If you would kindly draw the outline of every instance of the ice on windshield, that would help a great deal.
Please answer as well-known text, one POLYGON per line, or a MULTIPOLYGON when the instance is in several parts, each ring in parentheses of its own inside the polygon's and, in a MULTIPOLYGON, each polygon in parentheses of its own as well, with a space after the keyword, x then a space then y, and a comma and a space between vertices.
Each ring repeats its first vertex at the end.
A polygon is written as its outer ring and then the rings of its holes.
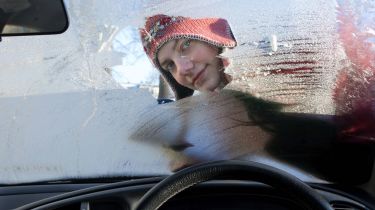
MULTIPOLYGON (((308 181, 325 180, 324 174, 319 173, 319 169, 304 163, 305 157, 311 158, 330 153, 332 132, 332 122, 339 122, 344 135, 358 137, 362 141, 374 140, 373 125, 374 116, 375 26, 375 6, 373 1, 319 0, 315 1, 305 0, 298 1, 286 0, 253 1, 245 0, 228 1, 222 0, 197 1, 147 0, 115 0, 109 1, 65 0, 71 25, 64 34, 46 36, 4 37, 0 45, 2 67, 0 73, 0 137, 0 183, 4 184, 64 179, 165 174, 194 163, 224 159, 255 160, 282 168, 308 181), (238 45, 222 54, 230 60, 230 65, 224 71, 233 78, 219 96, 196 92, 193 97, 166 104, 159 105, 157 100, 168 85, 163 83, 160 75, 144 51, 139 33, 146 17, 155 14, 164 14, 197 18, 218 17, 228 20, 238 45), (311 134, 310 138, 300 137, 304 134, 311 134)), ((176 100, 170 89, 165 95, 167 99, 176 100)))

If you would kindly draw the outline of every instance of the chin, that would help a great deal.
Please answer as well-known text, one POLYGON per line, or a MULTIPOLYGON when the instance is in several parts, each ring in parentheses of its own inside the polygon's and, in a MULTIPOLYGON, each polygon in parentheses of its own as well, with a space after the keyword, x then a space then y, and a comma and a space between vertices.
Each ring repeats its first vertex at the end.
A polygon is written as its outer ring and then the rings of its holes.
POLYGON ((214 92, 216 88, 217 89, 218 88, 220 83, 217 83, 213 84, 207 87, 207 90, 210 92, 214 92))

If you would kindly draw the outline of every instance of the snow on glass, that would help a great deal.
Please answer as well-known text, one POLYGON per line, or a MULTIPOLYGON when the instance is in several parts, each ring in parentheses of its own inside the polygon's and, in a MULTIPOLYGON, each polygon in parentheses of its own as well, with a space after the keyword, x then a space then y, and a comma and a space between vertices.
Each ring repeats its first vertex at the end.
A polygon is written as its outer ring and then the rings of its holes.
MULTIPOLYGON (((130 134, 129 129, 135 126, 123 119, 137 119, 135 113, 143 111, 151 106, 156 110, 155 99, 145 91, 141 91, 138 87, 157 87, 158 77, 143 51, 136 32, 142 26, 145 16, 160 13, 196 17, 223 17, 229 21, 239 46, 224 55, 230 57, 232 64, 227 70, 233 77, 233 82, 227 87, 249 93, 260 98, 297 106, 286 107, 284 111, 343 116, 336 119, 341 124, 346 135, 359 135, 365 139, 373 138, 375 129, 373 122, 374 117, 375 67, 375 2, 367 0, 280 0, 259 1, 255 0, 211 0, 207 1, 183 0, 132 1, 114 0, 109 1, 95 0, 66 0, 70 21, 70 28, 64 34, 53 36, 4 38, 0 45, 0 59, 2 66, 0 73, 0 89, 1 111, 0 139, 5 143, 0 145, 0 160, 7 160, 0 164, 0 183, 17 183, 66 178, 169 173, 169 163, 165 155, 146 145, 141 146, 126 139, 130 134), (92 153, 104 158, 92 162, 92 153), (133 93, 120 87, 133 87, 133 93), (138 155, 148 153, 146 160, 138 155)), ((206 145, 213 141, 208 134, 206 145)), ((221 152, 217 149, 214 154, 221 152)))

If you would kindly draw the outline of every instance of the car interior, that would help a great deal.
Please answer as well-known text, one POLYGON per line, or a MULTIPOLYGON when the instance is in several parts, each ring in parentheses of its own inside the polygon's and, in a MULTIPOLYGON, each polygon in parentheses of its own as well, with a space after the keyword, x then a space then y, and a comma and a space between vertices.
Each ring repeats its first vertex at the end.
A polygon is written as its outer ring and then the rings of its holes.
POLYGON ((328 1, 283 1, 211 0, 205 2, 170 0, 113 0, 109 1, 69 0, 0 0, 0 60, 4 65, 0 71, 0 118, 5 119, 0 125, 0 154, 0 210, 151 210, 192 209, 245 210, 249 209, 286 210, 308 209, 315 210, 375 210, 375 163, 374 124, 375 76, 375 1, 332 0, 328 1), (230 49, 224 54, 233 59, 231 64, 242 71, 233 75, 232 87, 249 92, 250 96, 237 92, 223 91, 222 95, 197 95, 177 100, 158 74, 153 76, 155 83, 133 82, 121 83, 119 62, 125 66, 144 55, 132 50, 133 38, 138 36, 138 28, 124 27, 133 24, 141 26, 147 15, 169 12, 174 15, 206 17, 226 14, 238 43, 235 49, 230 49), (354 71, 363 67, 361 58, 366 61, 364 82, 359 85, 359 73, 354 71), (121 26, 102 24, 113 20, 119 21, 121 26), (367 50, 364 54, 354 55, 354 49, 367 50), (51 65, 39 68, 34 62, 51 65), (34 55, 27 55, 33 48, 38 48, 34 55), (345 130, 339 137, 335 136, 339 129, 345 130), (347 18, 359 21, 350 25, 347 18), (360 110, 349 112, 356 104, 360 110), (83 62, 84 69, 74 64, 83 62), (71 41, 62 41, 66 35, 71 41), (360 32, 353 31, 357 25, 360 32), (22 71, 31 72, 21 76, 22 71), (66 51, 58 52, 66 46, 66 51))

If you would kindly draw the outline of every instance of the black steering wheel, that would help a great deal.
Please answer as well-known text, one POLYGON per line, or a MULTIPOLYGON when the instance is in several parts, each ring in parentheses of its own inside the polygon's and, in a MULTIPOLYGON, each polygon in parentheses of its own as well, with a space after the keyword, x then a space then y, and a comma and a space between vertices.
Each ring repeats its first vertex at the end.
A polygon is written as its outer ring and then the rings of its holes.
POLYGON ((295 177, 280 170, 270 166, 254 162, 244 161, 221 161, 197 165, 186 168, 168 177, 156 185, 151 189, 139 200, 138 205, 134 208, 137 210, 157 210, 160 206, 179 193, 199 183, 215 179, 240 180, 248 180, 260 182, 282 190, 297 199, 305 205, 307 209, 318 210, 333 210, 328 201, 321 196, 312 188, 295 177))

